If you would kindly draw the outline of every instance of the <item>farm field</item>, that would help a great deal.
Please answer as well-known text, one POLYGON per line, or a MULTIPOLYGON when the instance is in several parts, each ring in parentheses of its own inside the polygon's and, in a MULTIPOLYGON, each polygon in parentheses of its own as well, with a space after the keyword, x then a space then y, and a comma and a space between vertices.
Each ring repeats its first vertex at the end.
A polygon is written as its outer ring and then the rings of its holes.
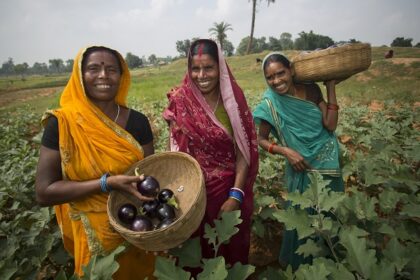
MULTIPOLYGON (((336 87, 340 106, 339 123, 336 133, 340 141, 343 173, 346 184, 346 194, 336 196, 327 192, 321 178, 314 177, 309 192, 290 198, 297 207, 290 211, 283 210, 285 194, 282 183, 284 160, 260 150, 260 170, 255 187, 255 210, 250 259, 252 267, 243 268, 252 274, 252 279, 354 279, 420 279, 420 170, 420 48, 394 48, 394 59, 384 59, 383 55, 388 48, 374 47, 372 55, 372 64, 369 69, 344 81, 336 87), (299 235, 310 239, 298 250, 306 256, 313 256, 313 266, 303 265, 296 271, 282 270, 277 261, 283 227, 297 229, 299 235), (317 208, 318 212, 302 220, 305 206, 317 208), (319 235, 326 240, 336 240, 334 244, 320 242, 319 235), (332 213, 338 218, 333 220, 328 213, 332 213), (333 258, 324 257, 332 252, 333 258)), ((59 76, 29 77, 24 81, 19 77, 0 78, 0 244, 0 279, 71 279, 70 257, 64 252, 52 208, 41 208, 34 203, 34 178, 41 133, 40 118, 45 109, 58 107, 60 93, 70 74, 64 74, 59 76)), ((170 88, 179 84, 185 72, 187 60, 181 59, 165 66, 132 70, 132 83, 129 95, 129 106, 145 113, 149 118, 155 138, 156 153, 166 149, 167 127, 161 116, 166 103, 166 94, 170 88)), ((229 57, 228 63, 239 85, 243 88, 252 109, 257 103, 266 87, 257 58, 263 58, 266 53, 229 57)), ((184 275, 179 267, 159 257, 158 274, 163 278, 169 272, 184 275)), ((100 266, 88 268, 91 274, 100 277, 100 266)), ((215 272, 223 274, 223 268, 218 267, 215 272)), ((292 57, 297 52, 285 51, 292 57)), ((182 257, 183 252, 172 252, 182 257)))

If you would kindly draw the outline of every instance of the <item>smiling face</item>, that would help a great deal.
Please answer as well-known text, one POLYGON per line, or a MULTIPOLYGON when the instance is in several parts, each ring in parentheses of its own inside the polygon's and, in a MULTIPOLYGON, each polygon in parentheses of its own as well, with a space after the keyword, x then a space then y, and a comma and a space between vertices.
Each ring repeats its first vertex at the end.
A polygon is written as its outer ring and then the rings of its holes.
POLYGON ((83 81, 87 96, 94 102, 113 101, 118 93, 121 77, 121 70, 119 62, 116 56, 108 50, 101 49, 99 50, 95 50, 88 54, 84 60, 82 69, 83 81))
POLYGON ((265 68, 264 74, 267 82, 271 88, 275 91, 280 94, 286 94, 289 90, 293 84, 292 72, 289 68, 285 66, 280 62, 269 62, 265 68))
POLYGON ((202 93, 203 94, 210 94, 217 90, 219 86, 219 70, 218 63, 208 54, 203 54, 201 55, 194 55, 191 60, 191 76, 192 80, 202 93))

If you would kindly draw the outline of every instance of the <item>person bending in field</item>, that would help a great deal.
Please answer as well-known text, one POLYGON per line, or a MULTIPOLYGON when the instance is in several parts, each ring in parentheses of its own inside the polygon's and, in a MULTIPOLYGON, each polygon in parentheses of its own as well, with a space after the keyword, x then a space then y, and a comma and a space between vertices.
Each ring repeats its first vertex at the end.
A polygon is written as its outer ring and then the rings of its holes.
MULTIPOLYGON (((116 175, 122 174, 134 163, 154 153, 152 132, 147 118, 141 113, 126 107, 126 99, 130 83, 130 73, 122 56, 114 50, 104 47, 90 47, 80 51, 75 60, 72 74, 61 96, 59 109, 47 112, 44 116, 42 122, 45 126, 36 176, 36 201, 43 206, 54 206, 57 220, 61 231, 65 249, 74 257, 75 273, 79 276, 83 274, 82 266, 86 265, 93 256, 105 255, 124 242, 123 238, 110 226, 107 213, 107 202, 109 191, 119 190, 143 200, 147 200, 137 192, 135 183, 141 180, 136 176, 116 175)), ((126 251, 118 256, 119 268, 113 279, 143 279, 152 276, 154 269, 154 256, 133 247, 129 247, 126 251)))
MULTIPOLYGON (((298 84, 293 82, 293 71, 290 63, 286 56, 280 53, 271 53, 264 58, 262 65, 264 76, 268 86, 263 96, 263 100, 258 104, 254 112, 254 120, 259 125, 258 140, 261 147, 270 153, 283 156, 287 159, 286 164, 285 179, 288 192, 304 192, 308 186, 309 182, 308 173, 316 171, 323 175, 325 179, 331 180, 329 187, 336 191, 343 191, 344 186, 339 163, 339 148, 337 139, 334 133, 337 125, 339 107, 337 103, 335 90, 336 80, 325 82, 327 91, 328 103, 323 98, 320 89, 315 83, 309 84, 298 84), (279 144, 270 142, 269 138, 270 132, 276 138, 279 144)), ((283 237, 279 261, 283 264, 290 264, 294 270, 305 261, 301 255, 297 255, 295 251, 301 243, 306 241, 299 241, 295 230, 284 233, 283 237)))

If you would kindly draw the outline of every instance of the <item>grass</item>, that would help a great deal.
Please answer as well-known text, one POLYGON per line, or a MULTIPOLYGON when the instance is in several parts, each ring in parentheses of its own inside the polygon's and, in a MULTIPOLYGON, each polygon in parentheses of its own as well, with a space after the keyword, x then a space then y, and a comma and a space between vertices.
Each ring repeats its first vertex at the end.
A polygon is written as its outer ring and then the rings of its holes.
MULTIPOLYGON (((372 52, 372 63, 369 69, 344 81, 337 86, 337 93, 339 98, 343 97, 359 103, 369 103, 372 99, 381 100, 394 100, 404 102, 415 102, 420 101, 420 59, 420 48, 394 48, 394 59, 384 59, 383 54, 391 48, 385 47, 373 47, 372 52), (412 62, 405 63, 400 59, 412 59, 412 62)), ((132 71, 132 84, 128 95, 142 103, 153 102, 159 100, 165 100, 167 92, 172 88, 180 84, 185 74, 187 64, 186 59, 180 59, 164 66, 138 69, 132 71)), ((248 96, 259 97, 265 89, 266 85, 261 70, 261 64, 256 62, 257 57, 262 59, 268 52, 243 56, 235 56, 227 58, 228 64, 238 83, 248 96)), ((30 76, 23 80, 19 77, 0 78, 0 100, 3 93, 25 89, 36 89, 50 87, 64 86, 68 80, 69 74, 57 76, 30 76)), ((41 111, 45 108, 58 105, 58 96, 43 96, 25 101, 41 111)), ((23 104, 19 100, 6 104, 0 111, 13 110, 23 104)), ((298 53, 297 51, 284 51, 290 57, 298 53)))

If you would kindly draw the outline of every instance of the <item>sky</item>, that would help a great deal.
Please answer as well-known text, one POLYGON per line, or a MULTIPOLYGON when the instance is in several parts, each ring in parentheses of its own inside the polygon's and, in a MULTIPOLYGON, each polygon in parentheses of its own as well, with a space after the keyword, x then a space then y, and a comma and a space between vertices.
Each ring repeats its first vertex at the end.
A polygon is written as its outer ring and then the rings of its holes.
MULTIPOLYGON (((34 62, 44 62, 48 64, 48 59, 59 58, 64 60, 73 59, 81 48, 95 44, 107 46, 117 50, 125 56, 127 52, 146 58, 153 53, 158 57, 177 56, 176 41, 194 38, 210 38, 209 28, 222 21, 230 24, 233 30, 227 32, 227 38, 236 48, 243 37, 250 36, 252 9, 250 0, 82 0, 0 0, 0 65, 11 57, 16 65, 25 62, 32 66, 34 62)), ((414 0, 292 0, 286 1, 278 0, 268 6, 266 0, 258 1, 254 37, 279 37, 282 32, 292 33, 292 39, 296 39, 302 31, 328 36, 337 42, 353 39, 369 43, 373 46, 389 45, 396 37, 413 38, 412 44, 420 43, 420 0, 414 0)))

